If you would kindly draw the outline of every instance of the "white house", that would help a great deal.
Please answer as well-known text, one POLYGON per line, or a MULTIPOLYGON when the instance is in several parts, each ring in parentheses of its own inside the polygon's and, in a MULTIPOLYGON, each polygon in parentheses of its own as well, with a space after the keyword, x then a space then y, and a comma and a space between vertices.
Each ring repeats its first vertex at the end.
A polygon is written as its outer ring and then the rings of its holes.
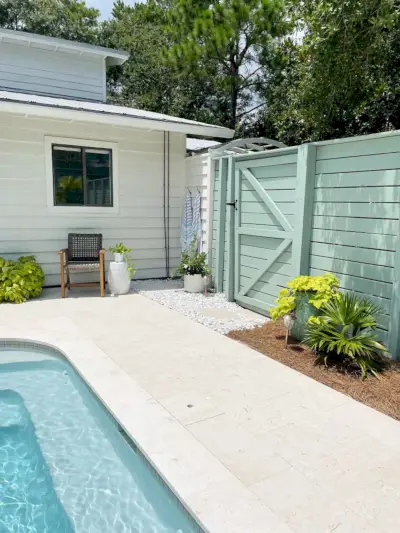
POLYGON ((56 251, 66 246, 68 232, 99 232, 103 234, 105 248, 121 240, 132 249, 138 278, 165 277, 180 262, 180 218, 186 187, 205 187, 207 177, 190 170, 187 184, 186 135, 226 139, 232 138, 234 131, 225 128, 136 109, 106 104, 106 66, 123 64, 129 56, 125 52, 59 39, 8 30, 0 29, 0 256, 13 258, 20 255, 35 254, 46 274, 46 286, 59 285, 59 261, 56 251))

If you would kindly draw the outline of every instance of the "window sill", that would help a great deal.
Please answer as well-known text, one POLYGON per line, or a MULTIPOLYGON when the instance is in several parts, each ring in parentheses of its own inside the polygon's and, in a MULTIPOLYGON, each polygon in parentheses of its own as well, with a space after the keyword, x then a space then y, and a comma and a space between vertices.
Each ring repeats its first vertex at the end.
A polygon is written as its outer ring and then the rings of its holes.
POLYGON ((117 206, 111 207, 106 207, 76 206, 48 206, 48 213, 54 215, 60 215, 64 216, 73 214, 77 214, 85 216, 98 215, 112 215, 114 216, 119 214, 119 209, 117 206))

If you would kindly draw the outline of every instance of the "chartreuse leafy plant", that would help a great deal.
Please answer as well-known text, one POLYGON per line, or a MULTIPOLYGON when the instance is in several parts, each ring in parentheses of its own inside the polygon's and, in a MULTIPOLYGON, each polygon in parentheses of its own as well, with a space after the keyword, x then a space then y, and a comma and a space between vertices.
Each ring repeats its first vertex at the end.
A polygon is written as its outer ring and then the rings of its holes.
POLYGON ((114 254, 120 254, 124 255, 125 262, 127 263, 128 270, 131 277, 136 273, 136 271, 134 267, 134 263, 132 257, 129 255, 132 250, 131 248, 127 247, 122 243, 124 242, 121 242, 109 248, 109 251, 114 254))
POLYGON ((42 268, 36 261, 35 256, 22 256, 17 261, 11 260, 6 260, 0 257, 0 302, 7 302, 22 303, 31 298, 39 296, 42 291, 44 280, 44 274, 42 268))
POLYGON ((296 307, 296 295, 300 293, 309 293, 309 303, 313 305, 316 309, 320 309, 325 304, 337 296, 337 290, 339 286, 339 280, 331 272, 320 276, 297 276, 287 283, 288 288, 280 291, 279 296, 276 300, 277 306, 269 309, 272 320, 276 320, 283 316, 294 312, 296 307))
POLYGON ((382 312, 380 308, 367 299, 358 297, 351 293, 339 293, 337 297, 324 304, 321 310, 321 315, 316 317, 310 317, 307 326, 307 331, 304 343, 317 353, 317 361, 322 361, 327 365, 331 363, 338 363, 343 367, 357 370, 364 380, 368 372, 376 376, 378 372, 382 370, 383 366, 385 347, 378 342, 376 332, 377 318, 382 312))
POLYGON ((124 245, 123 242, 121 242, 109 248, 109 251, 114 254, 118 253, 119 254, 126 254, 131 252, 132 250, 124 245))

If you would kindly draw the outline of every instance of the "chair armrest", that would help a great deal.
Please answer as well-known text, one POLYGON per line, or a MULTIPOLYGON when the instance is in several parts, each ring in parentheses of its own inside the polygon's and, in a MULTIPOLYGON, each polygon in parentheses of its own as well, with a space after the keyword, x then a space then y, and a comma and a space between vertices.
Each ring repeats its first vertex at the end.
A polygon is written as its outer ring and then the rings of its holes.
POLYGON ((56 253, 60 254, 58 255, 65 254, 67 251, 67 249, 62 249, 56 253))
POLYGON ((101 255, 105 255, 106 251, 107 250, 103 248, 99 250, 99 254, 101 255))

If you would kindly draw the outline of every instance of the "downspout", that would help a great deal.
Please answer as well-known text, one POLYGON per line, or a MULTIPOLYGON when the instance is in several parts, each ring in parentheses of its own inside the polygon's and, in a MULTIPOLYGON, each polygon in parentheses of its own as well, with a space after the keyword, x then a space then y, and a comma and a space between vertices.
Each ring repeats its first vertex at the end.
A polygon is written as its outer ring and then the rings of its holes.
POLYGON ((167 133, 168 146, 167 159, 168 157, 167 176, 167 262, 168 278, 170 275, 170 132, 167 133))
POLYGON ((164 131, 163 134, 163 209, 164 231, 165 260, 166 276, 164 277, 168 278, 170 274, 170 244, 169 240, 170 236, 170 133, 164 131))

